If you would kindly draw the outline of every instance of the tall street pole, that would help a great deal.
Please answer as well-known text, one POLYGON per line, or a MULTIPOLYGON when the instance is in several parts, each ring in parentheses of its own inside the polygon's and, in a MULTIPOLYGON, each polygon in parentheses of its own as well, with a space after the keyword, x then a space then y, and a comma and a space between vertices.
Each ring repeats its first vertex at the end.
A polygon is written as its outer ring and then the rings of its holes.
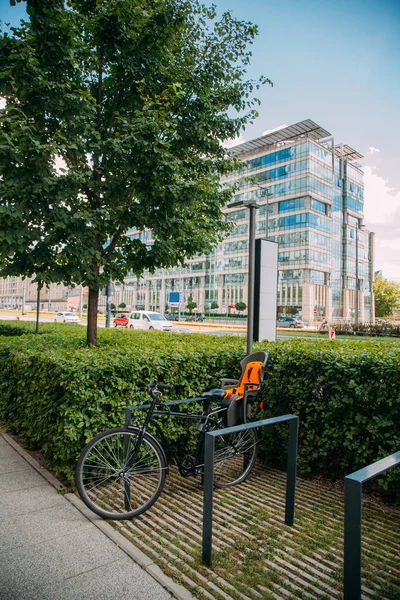
POLYGON ((251 354, 253 341, 253 330, 254 308, 254 292, 255 270, 255 216, 256 204, 248 204, 249 212, 249 260, 248 283, 248 312, 247 335, 247 355, 251 354))
POLYGON ((79 318, 82 319, 82 313, 83 295, 83 286, 81 283, 80 287, 80 291, 79 308, 79 318))
POLYGON ((106 321, 105 326, 106 328, 110 328, 111 314, 111 282, 106 288, 106 321))
POLYGON ((247 354, 249 355, 252 350, 254 325, 253 323, 254 317, 254 294, 255 272, 255 211, 261 207, 254 201, 246 201, 238 200, 228 205, 228 208, 232 208, 245 207, 249 208, 249 258, 248 281, 248 298, 247 305, 248 311, 247 334, 247 354))
POLYGON ((43 283, 40 280, 37 285, 37 291, 36 320, 36 326, 35 333, 38 334, 39 332, 39 322, 40 302, 40 294, 43 283))
POLYGON ((358 252, 358 232, 359 234, 358 220, 356 224, 356 229, 355 234, 356 232, 355 245, 355 277, 356 281, 355 294, 355 325, 358 325, 359 321, 359 268, 358 261, 359 263, 358 252))

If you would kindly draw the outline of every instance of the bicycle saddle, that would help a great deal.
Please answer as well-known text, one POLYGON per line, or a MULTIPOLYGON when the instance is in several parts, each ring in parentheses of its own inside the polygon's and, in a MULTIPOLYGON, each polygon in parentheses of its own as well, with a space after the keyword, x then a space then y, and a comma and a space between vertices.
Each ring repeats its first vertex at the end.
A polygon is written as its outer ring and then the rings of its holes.
POLYGON ((222 389, 218 388, 217 388, 204 392, 202 392, 201 396, 205 398, 214 398, 217 400, 221 400, 225 397, 226 393, 226 391, 222 389))

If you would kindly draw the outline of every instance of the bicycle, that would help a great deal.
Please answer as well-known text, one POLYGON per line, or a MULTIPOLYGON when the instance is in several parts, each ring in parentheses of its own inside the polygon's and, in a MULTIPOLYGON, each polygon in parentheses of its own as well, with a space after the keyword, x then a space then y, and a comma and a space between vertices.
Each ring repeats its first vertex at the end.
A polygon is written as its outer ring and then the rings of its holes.
MULTIPOLYGON (((199 397, 163 403, 159 398, 163 390, 172 390, 172 386, 155 382, 145 387, 151 398, 151 403, 127 409, 131 411, 147 410, 144 420, 136 417, 133 424, 104 431, 93 438, 84 448, 78 460, 76 471, 76 484, 81 499, 91 510, 103 518, 116 520, 131 519, 147 511, 156 501, 162 492, 168 470, 168 461, 172 459, 183 477, 204 475, 204 445, 207 432, 246 422, 250 414, 251 406, 258 398, 267 356, 264 352, 252 354, 242 361, 242 375, 239 380, 221 379, 221 387, 205 392, 199 397), (194 451, 179 459, 159 424, 159 420, 170 417, 197 421, 196 427, 199 433, 194 451), (203 402, 202 413, 171 411, 169 407, 192 402, 203 402), (162 443, 148 431, 149 425, 153 425, 161 439, 162 443)), ((216 487, 223 488, 238 484, 246 479, 254 467, 258 449, 258 436, 255 429, 216 437, 214 468, 214 482, 216 487)))

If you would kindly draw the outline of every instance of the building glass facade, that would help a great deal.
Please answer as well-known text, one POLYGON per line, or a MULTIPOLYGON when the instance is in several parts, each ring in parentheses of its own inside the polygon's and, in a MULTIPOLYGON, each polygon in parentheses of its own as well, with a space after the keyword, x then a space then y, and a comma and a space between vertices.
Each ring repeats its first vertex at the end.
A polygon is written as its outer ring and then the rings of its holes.
MULTIPOLYGON (((336 146, 330 133, 308 120, 235 147, 232 152, 243 161, 243 168, 225 181, 225 185, 237 188, 232 200, 245 202, 256 201, 260 208, 256 213, 256 236, 278 242, 278 315, 290 314, 299 316, 308 324, 326 317, 329 321, 359 319, 360 322, 373 320, 372 276, 373 272, 373 234, 363 229, 363 172, 356 160, 363 157, 348 146, 336 146), (358 296, 358 316, 355 304, 358 296)), ((169 311, 169 291, 181 291, 182 310, 190 299, 197 303, 199 311, 204 312, 213 302, 217 303, 219 312, 230 313, 237 301, 247 302, 249 230, 248 209, 226 206, 226 219, 234 224, 229 237, 216 248, 212 254, 187 261, 185 267, 159 271, 152 275, 147 275, 138 281, 133 276, 115 291, 128 306, 163 311, 169 311)), ((151 243, 151 232, 132 232, 132 236, 147 236, 145 240, 151 243)))

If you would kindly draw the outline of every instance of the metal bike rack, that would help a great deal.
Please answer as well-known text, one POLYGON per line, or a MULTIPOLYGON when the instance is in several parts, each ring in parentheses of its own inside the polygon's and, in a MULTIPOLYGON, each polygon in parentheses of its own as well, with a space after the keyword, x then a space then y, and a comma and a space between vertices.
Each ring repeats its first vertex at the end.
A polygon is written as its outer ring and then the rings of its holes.
POLYGON ((344 600, 361 600, 361 551, 362 529, 362 484, 367 481, 372 479, 383 473, 387 470, 400 464, 400 451, 393 454, 351 474, 345 477, 344 529, 344 600))
POLYGON ((288 422, 289 426, 289 436, 287 470, 286 500, 285 511, 285 525, 293 526, 294 519, 295 495, 297 463, 298 434, 299 420, 298 416, 290 414, 267 419, 214 431, 207 432, 205 436, 204 471, 204 487, 203 520, 202 555, 203 563, 210 567, 212 566, 212 522, 213 502, 214 480, 214 466, 215 438, 218 437, 242 431, 281 423, 288 422))

